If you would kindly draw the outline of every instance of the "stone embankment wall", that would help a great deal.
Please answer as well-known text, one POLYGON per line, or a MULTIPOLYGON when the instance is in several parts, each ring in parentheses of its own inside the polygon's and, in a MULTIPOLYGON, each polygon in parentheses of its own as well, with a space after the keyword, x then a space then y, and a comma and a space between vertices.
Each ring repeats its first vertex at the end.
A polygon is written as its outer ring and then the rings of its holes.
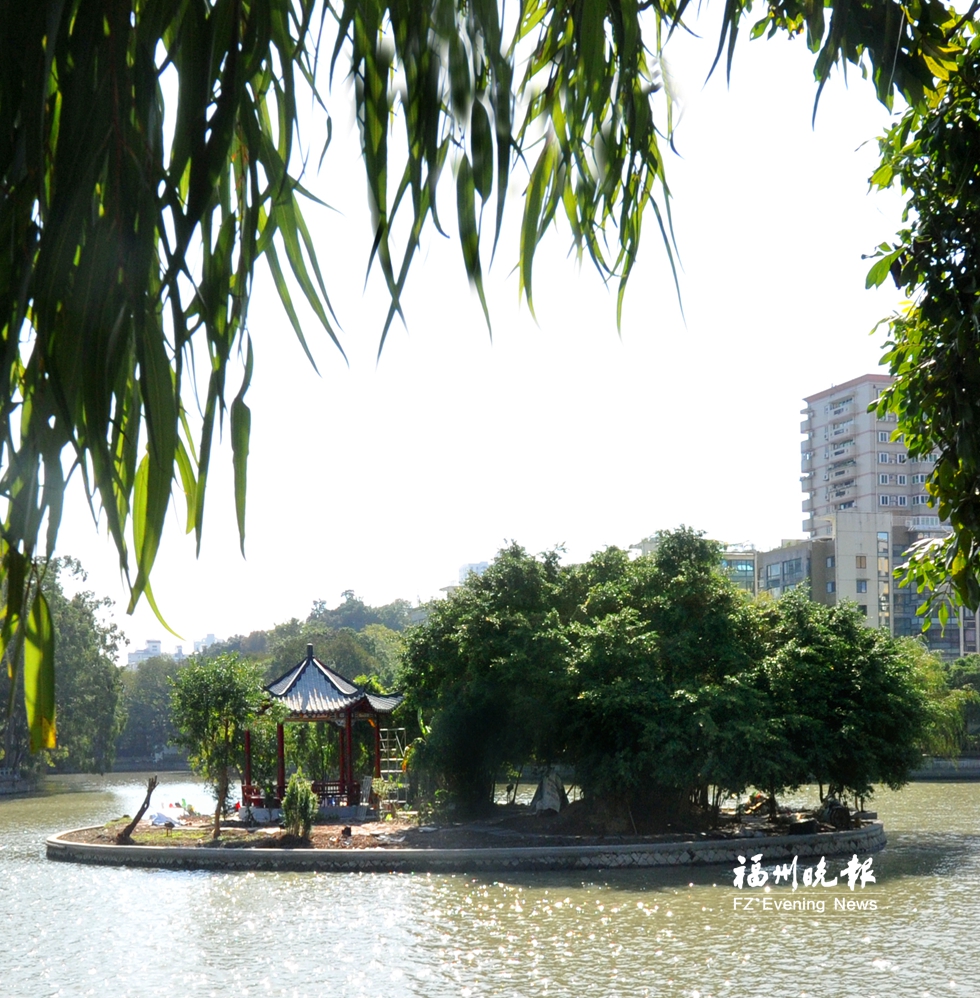
POLYGON ((312 870, 324 872, 485 872, 516 870, 595 870, 619 868, 733 864, 741 857, 763 854, 763 863, 809 857, 852 855, 866 856, 881 849, 887 843, 882 824, 876 821, 856 830, 789 836, 750 836, 721 840, 696 840, 687 842, 503 848, 437 849, 388 848, 302 849, 136 846, 122 846, 67 842, 63 834, 47 839, 47 857, 54 860, 115 865, 197 869, 312 870))

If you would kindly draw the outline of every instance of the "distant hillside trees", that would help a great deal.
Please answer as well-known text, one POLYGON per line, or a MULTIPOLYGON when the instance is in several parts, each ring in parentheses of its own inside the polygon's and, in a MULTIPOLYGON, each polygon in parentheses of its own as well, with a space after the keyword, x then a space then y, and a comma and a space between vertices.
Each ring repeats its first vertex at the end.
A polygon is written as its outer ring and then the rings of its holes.
MULTIPOLYGON (((255 668, 262 683, 269 683, 305 658, 308 644, 313 643, 316 656, 348 679, 381 691, 394 690, 404 643, 403 631, 408 619, 409 602, 401 600, 377 608, 366 604, 348 590, 339 606, 330 610, 319 600, 305 621, 294 618, 265 631, 256 631, 215 643, 204 653, 179 663, 168 655, 149 659, 120 676, 127 723, 119 736, 118 751, 121 758, 150 760, 178 738, 170 710, 172 688, 189 663, 212 660, 223 655, 248 660, 255 668)), ((307 774, 325 778, 337 760, 336 732, 320 725, 297 725, 286 728, 287 754, 301 763, 307 774)), ((253 740, 254 780, 259 783, 272 776, 264 772, 262 761, 267 755, 274 760, 274 748, 265 744, 263 731, 256 730, 253 740)), ((374 746, 361 747, 359 731, 355 751, 363 754, 374 746)))
POLYGON ((306 620, 293 618, 266 631, 254 631, 247 636, 237 635, 210 647, 209 653, 235 652, 261 664, 268 680, 274 679, 305 658, 307 645, 313 643, 316 656, 349 679, 368 677, 375 679, 383 690, 391 690, 395 685, 404 643, 403 633, 409 624, 410 604, 402 599, 379 607, 369 606, 349 590, 343 593, 343 601, 331 610, 322 599, 315 602, 306 620))

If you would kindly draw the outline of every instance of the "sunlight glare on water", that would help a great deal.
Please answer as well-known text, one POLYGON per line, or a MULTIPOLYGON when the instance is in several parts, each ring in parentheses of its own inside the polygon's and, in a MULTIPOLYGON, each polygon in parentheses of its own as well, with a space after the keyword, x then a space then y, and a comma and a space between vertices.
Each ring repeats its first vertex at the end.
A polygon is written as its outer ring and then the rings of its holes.
MULTIPOLYGON (((980 995, 980 961, 974 939, 980 916, 980 784, 914 784, 897 794, 883 792, 874 800, 889 836, 889 846, 874 858, 875 883, 849 893, 845 882, 833 888, 734 890, 729 868, 474 876, 186 872, 135 870, 54 863, 44 859, 43 839, 53 832, 133 812, 144 792, 140 776, 62 778, 48 785, 59 792, 0 801, 0 916, 6 934, 0 960, 0 993, 13 996, 172 993, 260 996, 523 996, 763 995, 866 996, 980 995), (824 900, 826 911, 735 911, 734 901, 751 895, 779 900, 824 900), (833 910, 833 898, 874 900, 878 910, 833 910)), ((164 777, 160 800, 185 798, 204 811, 210 806, 203 789, 185 776, 164 777)), ((845 861, 828 860, 828 880, 844 867, 845 861)))

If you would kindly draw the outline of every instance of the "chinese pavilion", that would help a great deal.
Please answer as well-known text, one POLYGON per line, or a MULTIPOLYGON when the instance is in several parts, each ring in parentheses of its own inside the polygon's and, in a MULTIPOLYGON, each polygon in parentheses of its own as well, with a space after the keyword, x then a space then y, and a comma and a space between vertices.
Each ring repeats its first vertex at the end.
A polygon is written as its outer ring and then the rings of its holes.
MULTIPOLYGON (((283 723, 328 721, 339 727, 339 780, 326 783, 314 783, 314 790, 324 802, 328 798, 337 804, 360 804, 360 786, 354 779, 352 729, 355 722, 367 720, 374 728, 374 776, 381 777, 381 725, 402 702, 404 698, 402 694, 380 695, 363 690, 314 657, 313 644, 308 644, 306 658, 265 688, 270 698, 283 704, 288 711, 283 723)), ((242 792, 243 804, 260 804, 262 797, 261 788, 252 785, 250 732, 245 733, 245 771, 242 792)), ((284 728, 281 722, 277 727, 277 789, 280 802, 285 794, 284 728)))

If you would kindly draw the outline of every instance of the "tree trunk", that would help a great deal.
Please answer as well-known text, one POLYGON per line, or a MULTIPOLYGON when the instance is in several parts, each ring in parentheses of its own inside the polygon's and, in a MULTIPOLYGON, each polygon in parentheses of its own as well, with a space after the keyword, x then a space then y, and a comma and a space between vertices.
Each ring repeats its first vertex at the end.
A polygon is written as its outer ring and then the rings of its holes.
POLYGON ((216 789, 218 798, 215 812, 215 816, 212 839, 217 839, 220 835, 220 822, 223 808, 227 797, 229 781, 227 769, 222 769, 216 789))
POLYGON ((117 844, 126 844, 130 842, 130 836, 140 820, 148 808, 152 793, 156 787, 158 781, 156 775, 148 779, 147 792, 143 802, 132 821, 121 831, 117 835, 116 840, 117 844))

